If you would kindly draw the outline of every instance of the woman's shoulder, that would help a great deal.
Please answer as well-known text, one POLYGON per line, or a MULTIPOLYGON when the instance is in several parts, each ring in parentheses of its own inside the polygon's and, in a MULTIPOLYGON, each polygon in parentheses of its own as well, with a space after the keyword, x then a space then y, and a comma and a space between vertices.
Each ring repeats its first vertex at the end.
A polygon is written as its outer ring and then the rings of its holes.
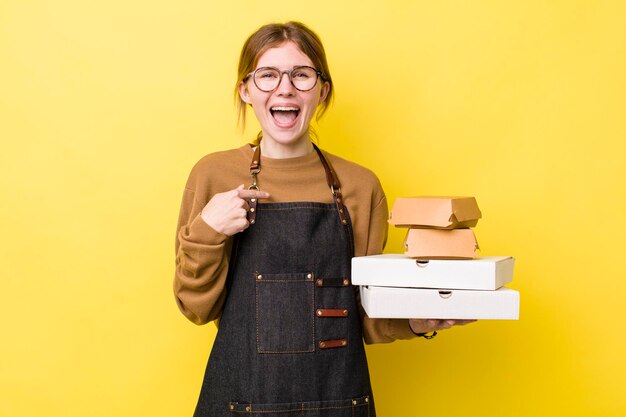
POLYGON ((354 162, 325 151, 324 152, 338 176, 344 196, 347 200, 350 197, 356 197, 358 201, 366 200, 370 200, 373 205, 377 205, 385 199, 385 194, 379 179, 371 169, 354 162))
POLYGON ((197 171, 205 172, 203 171, 219 170, 225 167, 231 166, 236 163, 238 164, 246 160, 247 150, 252 156, 250 145, 247 144, 241 147, 232 149, 213 152, 202 157, 193 167, 192 172, 197 171))
POLYGON ((213 181, 217 178, 238 177, 243 174, 242 169, 246 169, 249 164, 252 153, 250 146, 247 144, 241 147, 232 149, 213 152, 204 156, 197 161, 190 172, 187 184, 187 188, 194 188, 199 183, 203 183, 209 181, 213 181))
POLYGON ((339 156, 330 153, 324 150, 324 154, 326 155, 337 174, 339 178, 340 182, 344 182, 341 177, 345 177, 346 181, 356 182, 364 184, 370 184, 374 187, 380 187, 380 181, 374 172, 370 169, 364 166, 339 156))

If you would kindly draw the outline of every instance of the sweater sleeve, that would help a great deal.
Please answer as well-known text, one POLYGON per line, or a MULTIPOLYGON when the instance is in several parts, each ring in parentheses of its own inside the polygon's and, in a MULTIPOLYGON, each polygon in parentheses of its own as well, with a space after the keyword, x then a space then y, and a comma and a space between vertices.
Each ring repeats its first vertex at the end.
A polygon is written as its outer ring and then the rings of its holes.
MULTIPOLYGON (((407 319, 374 319, 367 317, 360 303, 360 298, 358 289, 356 289, 362 320, 363 335, 365 343, 369 344, 378 343, 388 343, 398 339, 410 339, 416 336, 411 330, 407 319)), ((372 211, 370 220, 367 249, 365 255, 373 255, 382 253, 387 237, 387 230, 388 208, 386 198, 381 190, 382 196, 372 211)))
POLYGON ((225 286, 228 270, 230 250, 232 243, 230 238, 212 229, 200 216, 203 207, 196 199, 193 189, 186 188, 184 192, 177 229, 176 250, 176 268, 174 282, 174 292, 179 309, 188 319, 197 324, 204 324, 220 317, 225 298, 225 286))

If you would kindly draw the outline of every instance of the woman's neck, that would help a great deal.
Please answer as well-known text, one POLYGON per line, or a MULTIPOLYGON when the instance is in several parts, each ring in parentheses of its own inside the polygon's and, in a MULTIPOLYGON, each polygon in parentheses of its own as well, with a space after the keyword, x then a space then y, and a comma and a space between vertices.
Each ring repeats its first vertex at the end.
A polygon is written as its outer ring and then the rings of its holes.
POLYGON ((308 136, 293 143, 285 144, 281 143, 269 138, 260 140, 261 154, 269 158, 278 159, 294 158, 307 155, 313 151, 313 146, 308 136))

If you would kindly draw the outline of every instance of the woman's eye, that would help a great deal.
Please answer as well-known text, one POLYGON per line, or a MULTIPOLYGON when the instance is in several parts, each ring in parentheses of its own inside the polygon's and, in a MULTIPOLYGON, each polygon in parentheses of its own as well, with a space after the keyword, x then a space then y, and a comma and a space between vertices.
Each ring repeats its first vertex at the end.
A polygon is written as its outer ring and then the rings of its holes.
POLYGON ((279 76, 275 70, 269 69, 264 69, 257 71, 255 75, 256 79, 265 79, 265 80, 269 79, 273 79, 279 77, 279 76))
POLYGON ((302 72, 298 71, 300 72, 296 72, 293 74, 293 78, 306 79, 310 77, 310 75, 305 72, 302 72))

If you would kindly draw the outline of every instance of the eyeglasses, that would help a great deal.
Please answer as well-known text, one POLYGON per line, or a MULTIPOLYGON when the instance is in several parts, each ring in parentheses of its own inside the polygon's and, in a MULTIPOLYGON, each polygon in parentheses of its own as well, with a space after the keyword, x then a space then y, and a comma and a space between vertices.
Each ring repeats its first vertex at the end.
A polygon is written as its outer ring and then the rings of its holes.
POLYGON ((264 92, 270 92, 279 87, 283 74, 288 74, 291 83, 298 91, 308 91, 312 89, 316 86, 318 77, 322 77, 322 73, 314 68, 307 66, 297 66, 289 70, 282 71, 274 67, 261 67, 248 74, 247 77, 252 77, 255 85, 260 90, 264 92))

